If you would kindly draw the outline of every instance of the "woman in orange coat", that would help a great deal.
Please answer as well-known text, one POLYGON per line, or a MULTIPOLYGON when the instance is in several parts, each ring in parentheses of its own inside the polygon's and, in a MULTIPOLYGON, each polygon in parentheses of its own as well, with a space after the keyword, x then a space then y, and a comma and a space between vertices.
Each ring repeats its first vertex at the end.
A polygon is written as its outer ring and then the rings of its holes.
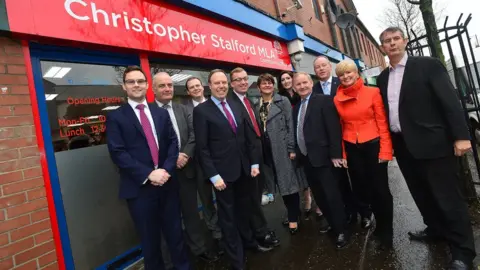
POLYGON ((392 146, 387 119, 379 88, 365 86, 362 78, 360 78, 356 64, 350 60, 346 60, 339 63, 336 67, 336 73, 341 83, 334 98, 334 102, 341 120, 343 132, 343 139, 346 158, 343 166, 348 167, 353 191, 358 200, 367 204, 359 211, 364 221, 372 218, 372 210, 377 224, 375 234, 381 247, 389 249, 392 245, 393 229, 392 225, 393 219, 393 199, 388 184, 388 161, 392 160, 392 146))

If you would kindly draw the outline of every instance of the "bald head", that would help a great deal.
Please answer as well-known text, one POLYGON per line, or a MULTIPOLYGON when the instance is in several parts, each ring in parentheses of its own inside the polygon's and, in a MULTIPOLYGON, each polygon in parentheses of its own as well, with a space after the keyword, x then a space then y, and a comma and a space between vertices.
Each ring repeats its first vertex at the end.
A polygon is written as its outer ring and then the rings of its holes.
POLYGON ((152 80, 153 90, 154 91, 156 100, 164 104, 166 104, 173 99, 173 91, 174 89, 173 82, 169 74, 165 72, 159 72, 154 75, 152 80))
POLYGON ((314 71, 321 81, 327 81, 332 75, 332 66, 329 59, 325 56, 322 55, 317 57, 314 62, 314 71))

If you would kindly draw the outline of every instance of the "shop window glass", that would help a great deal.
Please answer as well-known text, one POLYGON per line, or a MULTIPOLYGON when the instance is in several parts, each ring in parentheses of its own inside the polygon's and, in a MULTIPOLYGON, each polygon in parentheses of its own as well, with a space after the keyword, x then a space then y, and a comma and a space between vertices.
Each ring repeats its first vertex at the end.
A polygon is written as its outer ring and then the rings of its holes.
POLYGON ((41 61, 41 65, 45 95, 51 131, 52 141, 55 152, 63 151, 106 144, 105 133, 105 122, 108 112, 117 108, 126 101, 126 96, 121 86, 124 67, 116 66, 109 66, 86 64, 41 61))

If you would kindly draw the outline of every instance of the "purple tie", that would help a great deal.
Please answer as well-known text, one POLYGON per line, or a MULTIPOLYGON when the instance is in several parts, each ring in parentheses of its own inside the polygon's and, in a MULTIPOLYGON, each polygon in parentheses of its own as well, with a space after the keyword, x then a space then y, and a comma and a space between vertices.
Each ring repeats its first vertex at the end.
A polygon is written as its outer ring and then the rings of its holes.
POLYGON ((236 133, 236 125, 234 121, 233 117, 229 111, 226 106, 226 104, 223 100, 221 103, 223 110, 225 113, 229 123, 234 133, 236 133))
POLYGON ((139 104, 135 107, 139 110, 140 114, 140 121, 145 134, 150 151, 155 167, 159 166, 158 165, 159 152, 158 147, 156 143, 151 124, 146 115, 144 109, 145 109, 145 105, 143 104, 139 104))

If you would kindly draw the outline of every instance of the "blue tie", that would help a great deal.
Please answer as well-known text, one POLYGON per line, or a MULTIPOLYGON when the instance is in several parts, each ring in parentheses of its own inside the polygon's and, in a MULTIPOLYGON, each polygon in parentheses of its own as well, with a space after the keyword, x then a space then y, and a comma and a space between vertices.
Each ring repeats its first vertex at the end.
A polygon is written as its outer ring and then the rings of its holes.
POLYGON ((328 81, 324 82, 323 81, 322 86, 324 94, 329 95, 330 95, 330 91, 328 91, 328 81))

